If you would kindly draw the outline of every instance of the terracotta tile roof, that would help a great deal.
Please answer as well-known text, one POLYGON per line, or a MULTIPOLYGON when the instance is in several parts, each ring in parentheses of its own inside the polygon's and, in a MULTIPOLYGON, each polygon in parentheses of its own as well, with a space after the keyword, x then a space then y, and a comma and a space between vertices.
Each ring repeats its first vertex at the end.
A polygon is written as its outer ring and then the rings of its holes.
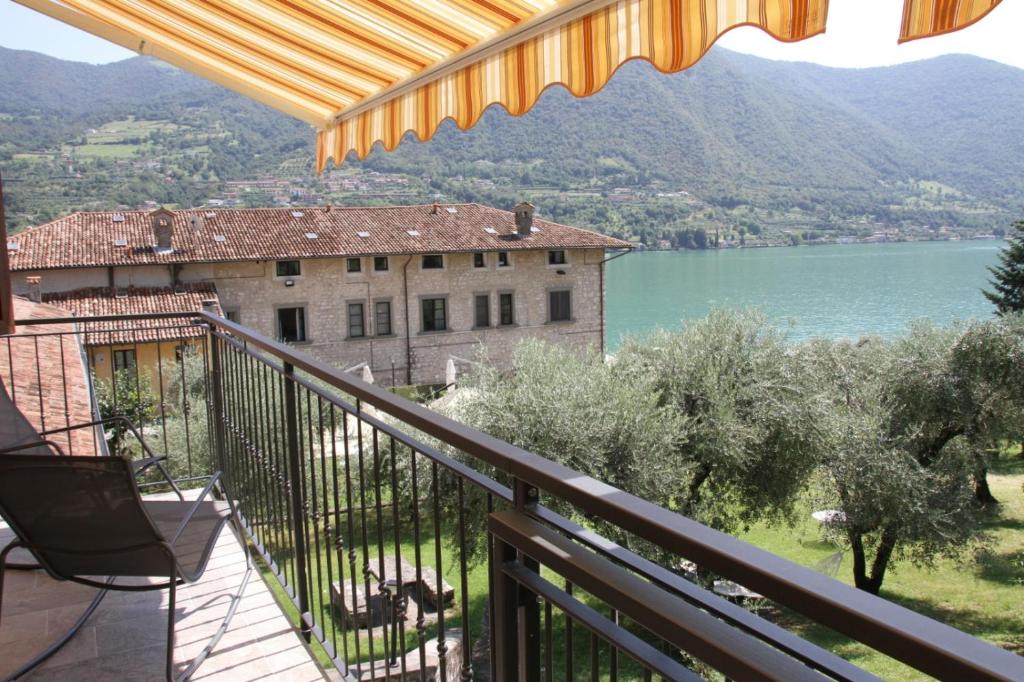
MULTIPOLYGON (((19 325, 14 336, 0 336, 0 378, 18 408, 39 431, 93 421, 91 395, 81 346, 71 324, 53 325, 19 325)), ((48 437, 61 447, 66 454, 87 455, 98 454, 97 434, 90 428, 76 430, 70 434, 58 434, 48 437)), ((68 317, 69 311, 51 305, 35 303, 16 296, 14 302, 15 319, 22 320, 68 317)))
MULTIPOLYGON (((44 302, 61 306, 76 317, 185 312, 197 312, 203 309, 202 300, 217 300, 216 312, 221 313, 215 286, 211 283, 202 282, 167 287, 87 288, 44 295, 44 302)), ((150 319, 131 321, 82 323, 78 325, 83 332, 83 342, 88 346, 166 341, 197 337, 204 335, 204 330, 191 324, 188 318, 150 319)))
POLYGON ((330 207, 256 209, 198 209, 174 211, 172 251, 162 253, 155 249, 149 211, 77 213, 21 232, 9 239, 18 246, 10 254, 11 270, 20 271, 78 267, 255 260, 476 251, 593 248, 621 249, 632 247, 629 243, 589 231, 535 218, 531 237, 517 238, 514 213, 476 204, 440 205, 435 212, 432 205, 346 208, 330 207))

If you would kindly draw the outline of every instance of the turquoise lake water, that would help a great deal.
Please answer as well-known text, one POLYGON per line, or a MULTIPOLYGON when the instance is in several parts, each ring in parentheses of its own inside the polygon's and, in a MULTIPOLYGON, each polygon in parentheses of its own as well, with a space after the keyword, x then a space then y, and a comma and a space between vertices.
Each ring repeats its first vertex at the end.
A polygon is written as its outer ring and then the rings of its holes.
POLYGON ((841 245, 711 251, 668 251, 631 253, 607 264, 607 349, 615 350, 624 334, 644 335, 657 328, 677 328, 682 320, 703 317, 715 306, 757 308, 766 313, 773 323, 786 328, 791 339, 798 340, 816 336, 855 338, 865 334, 891 336, 901 333, 912 320, 926 318, 943 325, 959 319, 992 317, 993 308, 981 292, 990 275, 985 267, 996 263, 1004 241, 979 241, 841 245))

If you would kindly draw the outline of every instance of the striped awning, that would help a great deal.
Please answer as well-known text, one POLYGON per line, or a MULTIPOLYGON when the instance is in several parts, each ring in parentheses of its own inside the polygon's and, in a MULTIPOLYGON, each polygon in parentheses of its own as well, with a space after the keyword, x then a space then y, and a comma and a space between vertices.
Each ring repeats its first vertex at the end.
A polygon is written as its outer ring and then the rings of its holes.
MULTIPOLYGON (((22 4, 146 55, 151 54, 308 122, 319 130, 316 166, 321 171, 331 159, 340 164, 351 151, 362 159, 378 143, 391 150, 410 132, 427 140, 448 117, 463 129, 474 125, 487 107, 498 103, 515 116, 528 112, 545 88, 559 83, 581 98, 599 91, 625 61, 642 58, 667 73, 693 66, 725 31, 740 25, 756 25, 781 41, 798 41, 824 32, 828 0, 16 0, 22 4)), ((978 18, 999 0, 906 0, 903 40, 955 29, 978 18)))
POLYGON ((951 32, 965 28, 979 20, 1000 4, 1001 0, 905 0, 899 43, 951 32))

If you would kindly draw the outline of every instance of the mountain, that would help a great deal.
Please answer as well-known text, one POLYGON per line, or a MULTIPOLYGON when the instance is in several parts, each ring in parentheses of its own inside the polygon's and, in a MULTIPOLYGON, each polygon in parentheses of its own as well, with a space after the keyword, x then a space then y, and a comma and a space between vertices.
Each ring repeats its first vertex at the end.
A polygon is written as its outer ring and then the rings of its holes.
POLYGON ((765 60, 716 48, 688 72, 664 76, 645 63, 627 63, 600 94, 579 101, 558 87, 549 90, 530 114, 516 119, 493 107, 470 132, 446 123, 430 142, 407 141, 392 153, 377 152, 318 178, 311 175, 313 132, 305 125, 172 67, 141 57, 101 66, 65 62, 37 54, 0 49, 0 168, 8 181, 9 211, 19 226, 79 208, 141 205, 145 200, 186 205, 212 200, 255 204, 289 199, 345 204, 420 200, 439 194, 455 199, 506 205, 527 197, 548 217, 648 241, 691 230, 745 234, 864 235, 891 226, 914 237, 945 225, 953 230, 992 231, 1024 212, 1024 71, 974 57, 950 56, 891 67, 854 70, 765 60), (225 184, 232 181, 276 178, 281 191, 225 184))

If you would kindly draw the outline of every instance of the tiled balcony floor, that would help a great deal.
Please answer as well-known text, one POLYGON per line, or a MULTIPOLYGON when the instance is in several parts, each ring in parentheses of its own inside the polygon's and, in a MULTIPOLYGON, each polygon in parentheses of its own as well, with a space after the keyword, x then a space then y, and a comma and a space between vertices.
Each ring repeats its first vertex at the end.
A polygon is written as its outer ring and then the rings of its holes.
MULTIPOLYGON (((162 680, 164 674, 168 593, 163 590, 150 592, 109 592, 94 614, 74 638, 33 673, 21 679, 99 682, 110 680, 162 680)), ((311 682, 326 679, 255 569, 229 629, 192 679, 214 682, 257 680, 311 682)), ((0 680, 59 637, 81 615, 96 593, 93 588, 55 580, 38 571, 6 571, 0 627, 0 680)), ((244 554, 230 528, 223 529, 202 581, 178 589, 175 663, 181 671, 205 645, 222 620, 245 570, 244 554)), ((0 521, 0 548, 14 538, 12 532, 0 521)))

